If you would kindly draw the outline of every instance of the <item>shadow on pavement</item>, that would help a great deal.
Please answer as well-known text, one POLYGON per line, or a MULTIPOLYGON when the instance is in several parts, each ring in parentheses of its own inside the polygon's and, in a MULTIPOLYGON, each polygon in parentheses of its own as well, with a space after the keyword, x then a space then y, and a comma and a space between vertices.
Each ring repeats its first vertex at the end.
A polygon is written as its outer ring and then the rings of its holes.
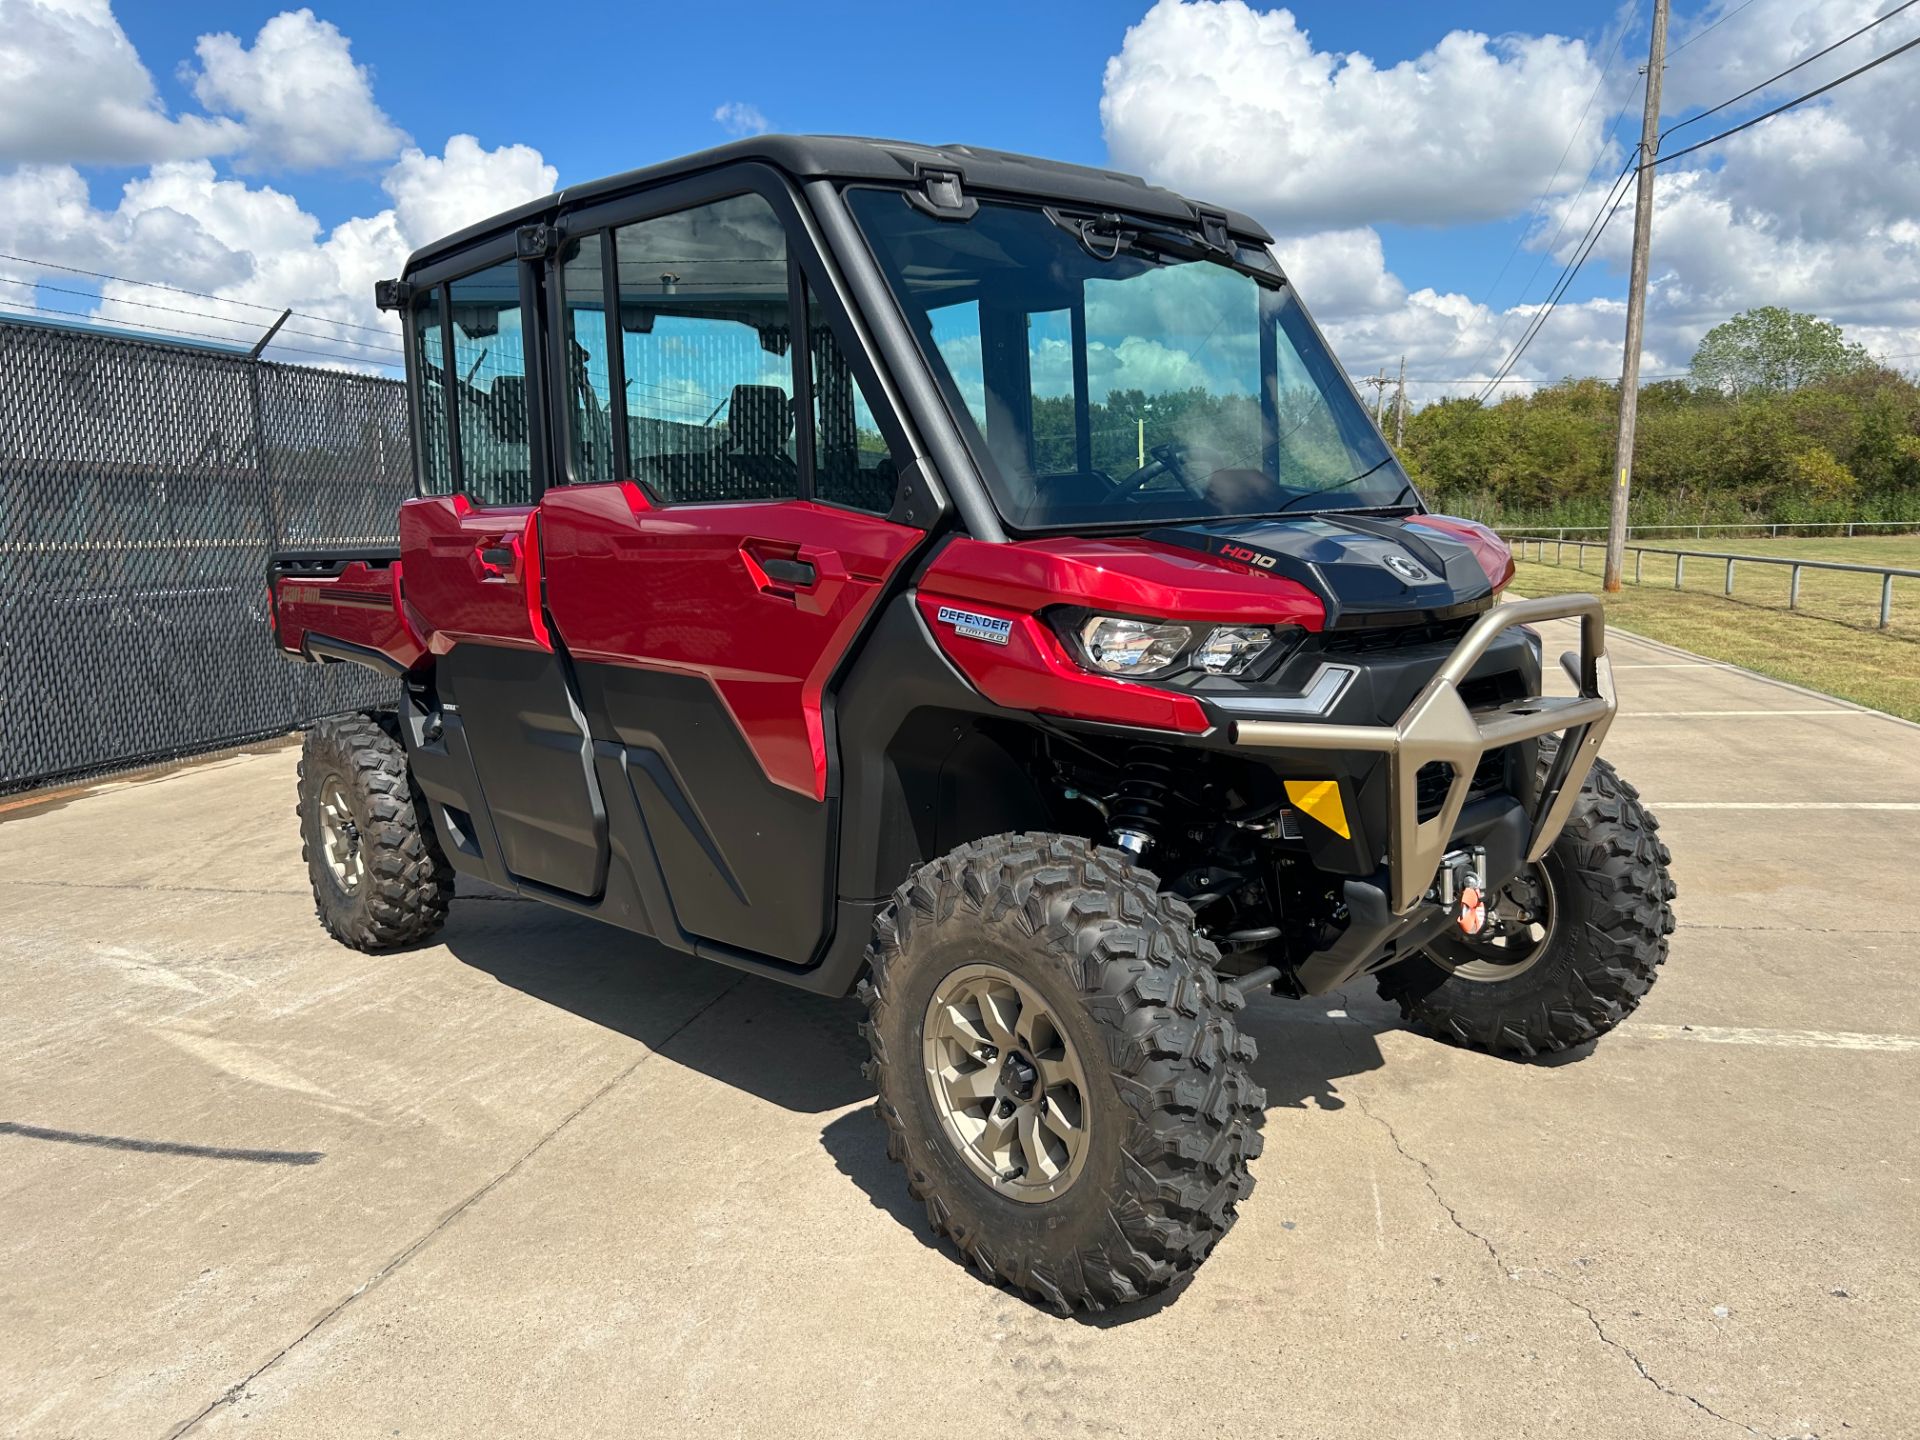
MULTIPOLYGON (((519 991, 642 1042, 668 1060, 791 1111, 817 1115, 856 1105, 873 1093, 860 1071, 867 1049, 856 1028, 863 1012, 857 1000, 816 996, 679 954, 603 924, 529 902, 475 897, 457 906, 442 939, 456 958, 519 991)), ((1383 1064, 1375 1037, 1398 1022, 1390 1007, 1337 995, 1306 1002, 1256 1000, 1240 1018, 1259 1046, 1253 1077, 1267 1092, 1268 1108, 1334 1111, 1344 1108, 1338 1082, 1383 1064), (1329 1017, 1327 1010, 1353 1005, 1343 1017, 1329 1017)), ((872 1203, 929 1248, 942 1249, 898 1167, 887 1158, 885 1128, 863 1104, 824 1125, 820 1142, 837 1167, 872 1203)), ((1176 1301, 1184 1285, 1151 1300, 1108 1314, 1077 1318, 1096 1326, 1123 1324, 1151 1314, 1176 1301)))
POLYGON ((440 939, 459 962, 491 975, 503 984, 638 1041, 670 1060, 788 1110, 811 1113, 841 1108, 872 1094, 859 1072, 865 1049, 856 1029, 861 1010, 856 1000, 822 998, 679 953, 606 924, 528 901, 463 895, 440 939))
MULTIPOLYGON (((1384 1029, 1394 1028, 1395 1015, 1386 1007, 1374 1005, 1344 1019, 1327 1019, 1325 1009, 1343 1003, 1336 995, 1309 1002, 1257 1000, 1241 1015, 1241 1024, 1256 1040, 1260 1051, 1252 1069, 1255 1080, 1267 1090, 1268 1109, 1287 1108, 1338 1110, 1345 1106, 1336 1089, 1337 1081, 1380 1067, 1383 1062, 1375 1037, 1384 1029), (1315 1006, 1314 1011, 1290 1010, 1290 1006, 1315 1006)), ((821 1142, 838 1168, 867 1196, 873 1207, 891 1217, 924 1245, 951 1256, 957 1253, 934 1236, 923 1206, 909 1195, 903 1170, 887 1158, 885 1128, 871 1110, 865 1107, 833 1120, 822 1131, 821 1142)), ((1188 1282, 1183 1282, 1146 1301, 1106 1313, 1069 1317, 1097 1329, 1121 1325, 1153 1315, 1178 1300, 1188 1282)), ((1271 1152, 1255 1166, 1284 1163, 1284 1158, 1271 1152)))

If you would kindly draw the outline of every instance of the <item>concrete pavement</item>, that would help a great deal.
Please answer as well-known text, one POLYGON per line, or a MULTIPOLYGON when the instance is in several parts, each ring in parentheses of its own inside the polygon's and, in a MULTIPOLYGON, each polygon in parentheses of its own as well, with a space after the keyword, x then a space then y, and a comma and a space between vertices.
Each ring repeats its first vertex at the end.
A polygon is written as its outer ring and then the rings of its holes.
POLYGON ((1671 961, 1640 1014, 1593 1050, 1555 1064, 1519 1065, 1452 1050, 1398 1031, 1370 990, 1251 1012, 1270 1104, 1267 1148, 1239 1224, 1193 1283, 1169 1299, 1091 1322, 1056 1319, 978 1281, 936 1244, 885 1153, 858 1068, 857 1010, 658 952, 617 933, 519 900, 465 897, 436 947, 377 960, 332 945, 313 921, 293 823, 291 750, 225 759, 0 821, 0 1434, 11 1436, 895 1435, 1658 1436, 1914 1435, 1920 1304, 1920 987, 1910 939, 1920 924, 1920 729, 1616 636, 1623 713, 1606 750, 1662 818, 1681 892, 1671 961))

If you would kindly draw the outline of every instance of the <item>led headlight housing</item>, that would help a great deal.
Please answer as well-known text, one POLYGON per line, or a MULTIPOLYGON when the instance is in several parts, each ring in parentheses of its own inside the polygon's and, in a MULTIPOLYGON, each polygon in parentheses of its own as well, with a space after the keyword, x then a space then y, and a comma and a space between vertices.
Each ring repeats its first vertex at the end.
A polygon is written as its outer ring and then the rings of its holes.
POLYGON ((1099 672, 1130 678, 1163 677, 1195 672, 1207 675, 1239 676, 1272 651, 1281 632, 1296 633, 1289 628, 1254 625, 1196 625, 1117 616, 1092 615, 1073 622, 1073 632, 1086 665, 1099 672))
POLYGON ((1092 667, 1107 674, 1136 676, 1164 674, 1176 666, 1192 640, 1192 630, 1186 625, 1107 616, 1093 616, 1078 627, 1082 650, 1092 667))
POLYGON ((1273 631, 1266 626, 1216 626, 1192 652, 1193 662, 1208 673, 1231 676, 1241 674, 1271 646, 1274 638, 1273 631))

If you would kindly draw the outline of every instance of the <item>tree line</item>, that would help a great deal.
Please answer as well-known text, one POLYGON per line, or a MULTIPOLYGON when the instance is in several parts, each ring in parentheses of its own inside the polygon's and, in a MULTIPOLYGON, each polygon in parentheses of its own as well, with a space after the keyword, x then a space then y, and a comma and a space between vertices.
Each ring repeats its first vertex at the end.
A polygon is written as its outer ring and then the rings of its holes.
MULTIPOLYGON (((1827 321, 1771 307, 1742 314, 1708 333, 1685 377, 1642 387, 1634 459, 1634 524, 1764 521, 1920 520, 1920 385, 1874 359, 1827 321)), ((1435 508, 1505 523, 1584 524, 1604 522, 1612 483, 1619 386, 1590 378, 1570 379, 1489 405, 1473 399, 1444 400, 1407 414, 1401 460, 1435 508)))

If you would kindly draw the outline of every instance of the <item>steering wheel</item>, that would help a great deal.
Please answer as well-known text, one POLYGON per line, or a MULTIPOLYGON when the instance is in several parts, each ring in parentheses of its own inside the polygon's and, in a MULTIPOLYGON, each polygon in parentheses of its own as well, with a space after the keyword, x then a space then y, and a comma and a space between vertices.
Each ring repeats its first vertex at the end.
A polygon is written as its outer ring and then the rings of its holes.
POLYGON ((1141 497, 1147 486, 1164 476, 1171 476, 1182 489, 1195 498, 1205 498, 1205 478, 1190 467, 1189 462, 1194 458, 1193 448, 1179 441, 1167 441, 1148 449, 1149 461, 1130 475, 1115 482, 1114 498, 1131 501, 1141 497))

